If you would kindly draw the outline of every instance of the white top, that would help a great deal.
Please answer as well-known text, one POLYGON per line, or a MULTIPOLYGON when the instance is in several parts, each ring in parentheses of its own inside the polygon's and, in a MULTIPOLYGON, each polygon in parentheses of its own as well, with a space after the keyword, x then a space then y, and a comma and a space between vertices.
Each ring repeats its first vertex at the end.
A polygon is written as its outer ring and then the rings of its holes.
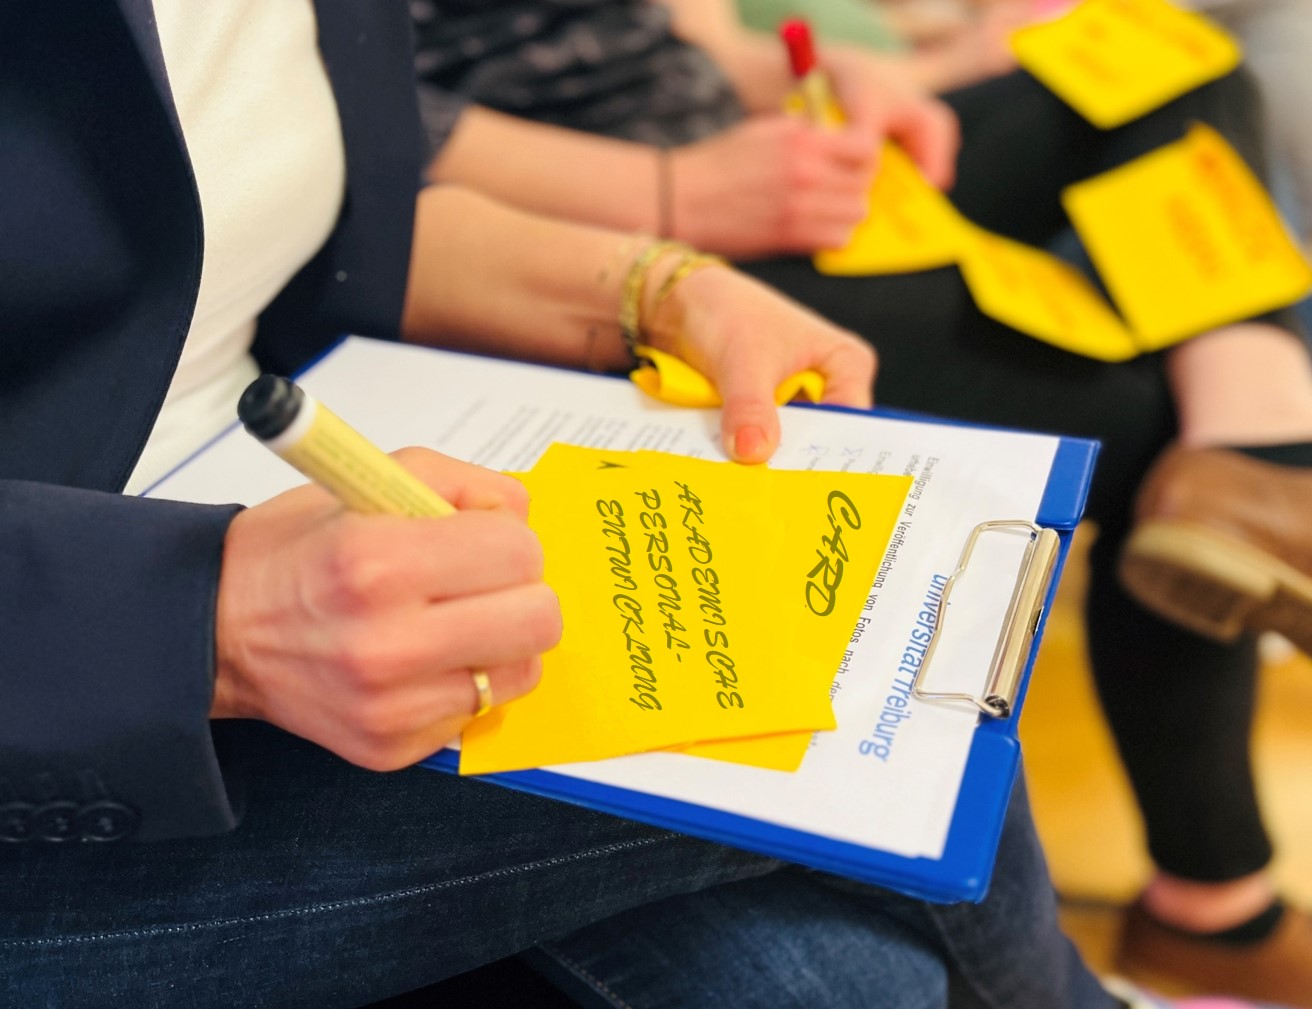
POLYGON ((345 162, 336 105, 317 45, 317 26, 310 0, 153 0, 163 56, 200 197, 204 229, 203 260, 198 300, 180 361, 148 443, 125 489, 138 494, 235 419, 237 397, 258 371, 250 353, 257 316, 328 238, 338 215, 344 190, 345 162))

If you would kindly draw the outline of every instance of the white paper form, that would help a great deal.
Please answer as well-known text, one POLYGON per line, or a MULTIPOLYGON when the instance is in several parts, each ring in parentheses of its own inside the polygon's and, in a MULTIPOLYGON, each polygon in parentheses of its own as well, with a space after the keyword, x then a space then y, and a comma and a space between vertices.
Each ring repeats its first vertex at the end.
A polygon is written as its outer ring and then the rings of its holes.
MULTIPOLYGON (((967 534, 982 520, 1035 518, 1059 441, 1054 438, 797 408, 783 409, 783 444, 771 463, 775 467, 908 474, 916 479, 832 690, 838 730, 817 734, 799 772, 789 774, 666 752, 548 768, 554 772, 714 808, 910 857, 941 857, 978 716, 971 706, 930 704, 909 697, 910 678, 936 616, 943 583, 954 570, 967 534)), ((621 449, 651 449, 721 460, 718 412, 670 408, 646 398, 627 382, 578 373, 352 338, 299 379, 305 389, 387 451, 416 443, 505 472, 528 470, 552 441, 621 449)), ((982 538, 967 576, 955 587, 928 686, 977 693, 985 681, 1024 545, 1022 536, 982 538)), ((148 492, 151 496, 198 502, 255 504, 304 481, 303 477, 235 427, 148 492)))

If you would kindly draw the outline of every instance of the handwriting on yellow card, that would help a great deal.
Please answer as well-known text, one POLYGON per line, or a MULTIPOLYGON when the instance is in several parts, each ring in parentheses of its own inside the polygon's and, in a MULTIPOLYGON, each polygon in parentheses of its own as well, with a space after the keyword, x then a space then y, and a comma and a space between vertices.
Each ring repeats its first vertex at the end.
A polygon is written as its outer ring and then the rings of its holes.
POLYGON ((906 492, 907 479, 863 474, 821 474, 712 463, 656 453, 627 453, 555 445, 524 480, 532 496, 531 523, 544 543, 547 581, 559 595, 566 626, 561 644, 544 658, 543 680, 536 690, 468 726, 462 742, 461 773, 482 773, 621 755, 696 742, 833 728, 828 688, 906 492), (826 609, 832 616, 823 635, 812 625, 826 609))
POLYGON ((1196 124, 1185 138, 1103 175, 1066 189, 1062 201, 1108 288, 1145 350, 1154 350, 1215 327, 1296 302, 1312 289, 1312 269, 1281 221, 1269 195, 1239 155, 1214 129, 1196 124))
POLYGON ((1013 35, 1012 46, 1020 64, 1093 124, 1106 130, 1127 123, 1236 68, 1242 60, 1241 49, 1231 36, 1201 15, 1184 10, 1167 0, 1085 0, 1062 17, 1021 29, 1013 35))
MULTIPOLYGON (((797 664, 790 686, 811 693, 828 693, 850 635, 844 635, 855 626, 911 481, 909 477, 880 477, 890 490, 872 511, 870 503, 859 513, 851 500, 833 493, 835 474, 822 471, 764 471, 762 495, 776 520, 774 563, 790 571, 809 567, 807 587, 801 597, 789 600, 786 592, 761 611, 782 654, 804 655, 815 660, 797 664), (820 541, 788 533, 787 515, 807 514, 822 497, 828 505, 827 529, 821 532, 820 541)), ((741 739, 700 742, 681 749, 693 755, 776 770, 797 770, 814 734, 802 732, 741 739)), ((685 465, 705 467, 719 464, 688 460, 685 465)))
MULTIPOLYGON (((630 373, 631 381, 648 395, 670 405, 695 408, 715 408, 723 404, 718 390, 710 380, 681 359, 649 347, 639 346, 635 352, 646 364, 630 373)), ((809 369, 791 376, 775 389, 775 401, 778 406, 800 398, 813 403, 819 403, 824 395, 825 379, 819 372, 809 369)))
POLYGON ((1140 351, 1135 339, 1102 295, 1080 271, 1052 254, 977 228, 961 260, 962 273, 981 312, 1021 332, 1072 352, 1104 361, 1122 361, 1136 356, 1140 351))
POLYGON ((870 188, 867 217, 858 225, 844 249, 819 252, 813 259, 818 272, 834 275, 868 275, 919 271, 949 265, 957 261, 965 229, 965 223, 946 196, 925 179, 909 156, 893 143, 883 147, 879 170, 870 188))
POLYGON ((762 644, 746 636, 754 546, 735 535, 735 516, 726 511, 724 497, 698 482, 638 469, 614 455, 598 461, 609 468, 592 474, 568 466, 527 475, 534 526, 546 549, 546 579, 560 597, 565 629, 561 644, 544 658, 543 678, 535 692, 495 710, 466 729, 462 742, 461 773, 483 773, 622 755, 698 740, 832 726, 832 712, 824 698, 792 699, 776 670, 764 669, 762 644))

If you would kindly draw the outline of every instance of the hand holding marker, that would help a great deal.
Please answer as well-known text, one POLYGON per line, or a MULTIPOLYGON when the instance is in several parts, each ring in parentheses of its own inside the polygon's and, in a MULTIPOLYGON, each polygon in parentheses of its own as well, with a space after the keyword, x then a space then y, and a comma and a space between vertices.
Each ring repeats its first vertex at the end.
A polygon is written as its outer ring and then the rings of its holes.
POLYGON ((818 64, 814 40, 808 21, 794 17, 781 23, 778 33, 786 48, 792 73, 798 85, 798 93, 804 105, 807 118, 817 126, 838 127, 844 124, 842 110, 828 76, 818 64))

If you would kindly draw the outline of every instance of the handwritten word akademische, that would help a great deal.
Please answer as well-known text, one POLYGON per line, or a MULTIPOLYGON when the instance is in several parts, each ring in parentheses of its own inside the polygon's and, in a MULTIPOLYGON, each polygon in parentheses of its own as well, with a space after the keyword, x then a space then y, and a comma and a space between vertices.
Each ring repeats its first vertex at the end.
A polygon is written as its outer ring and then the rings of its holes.
POLYGON ((704 511, 701 499, 686 483, 679 482, 675 485, 682 491, 677 500, 683 505, 684 516, 681 524, 688 534, 686 540, 690 556, 696 566, 692 570, 693 580, 698 589, 699 607, 704 626, 703 634, 708 650, 705 654, 705 660, 720 690, 716 693, 717 704, 724 709, 746 707, 740 688, 736 663, 726 650, 730 647, 726 616, 723 609, 719 573, 711 566, 714 556, 712 544, 701 531, 704 521, 704 511))

